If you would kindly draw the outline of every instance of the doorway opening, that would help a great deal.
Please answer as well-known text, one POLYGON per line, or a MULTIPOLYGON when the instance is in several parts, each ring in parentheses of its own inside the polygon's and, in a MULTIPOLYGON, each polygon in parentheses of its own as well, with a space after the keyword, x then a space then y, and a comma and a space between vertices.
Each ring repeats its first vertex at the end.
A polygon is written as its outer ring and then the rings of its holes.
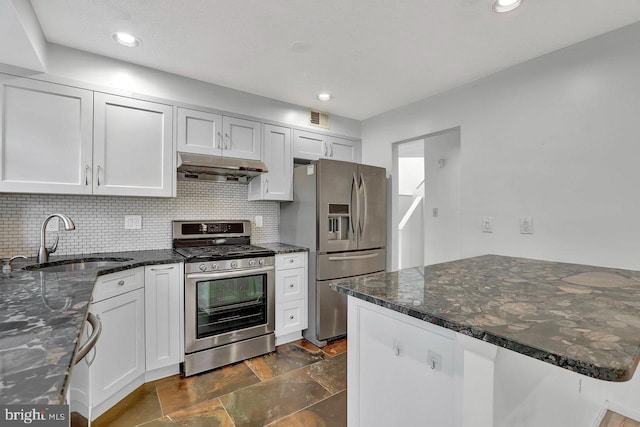
POLYGON ((393 144, 393 175, 397 178, 393 181, 392 224, 393 253, 391 258, 393 270, 433 264, 458 259, 461 254, 460 231, 460 127, 442 131, 399 142, 393 144))

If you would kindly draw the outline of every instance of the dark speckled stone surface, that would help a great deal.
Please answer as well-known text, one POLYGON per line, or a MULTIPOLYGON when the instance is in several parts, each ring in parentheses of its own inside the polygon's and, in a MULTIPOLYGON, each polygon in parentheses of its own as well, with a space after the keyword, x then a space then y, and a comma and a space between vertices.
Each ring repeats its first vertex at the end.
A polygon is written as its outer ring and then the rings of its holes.
POLYGON ((308 248, 287 244, 275 242, 273 243, 260 243, 256 245, 273 251, 277 254, 282 254, 300 252, 308 252, 308 248))
POLYGON ((130 258, 132 260, 104 268, 62 273, 18 270, 34 262, 14 262, 14 270, 9 273, 0 273, 0 403, 43 404, 53 404, 62 403, 67 388, 78 338, 84 325, 96 278, 101 275, 146 265, 182 262, 183 258, 171 250, 160 250, 77 255, 79 256, 51 257, 52 263, 62 263, 67 260, 101 257, 130 258))
POLYGON ((589 266, 492 255, 486 255, 426 267, 376 274, 335 284, 332 289, 408 315, 587 376, 609 381, 626 381, 632 377, 640 358, 640 272, 589 266))

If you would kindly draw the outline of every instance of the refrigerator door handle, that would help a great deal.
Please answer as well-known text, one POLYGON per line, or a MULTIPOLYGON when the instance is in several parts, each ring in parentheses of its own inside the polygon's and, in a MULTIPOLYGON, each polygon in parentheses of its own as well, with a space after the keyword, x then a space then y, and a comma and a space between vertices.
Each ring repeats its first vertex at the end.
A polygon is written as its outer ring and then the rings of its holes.
POLYGON ((353 237, 353 240, 355 240, 357 231, 355 223, 355 219, 359 218, 359 202, 357 180, 355 172, 354 172, 352 177, 351 190, 350 218, 350 226, 353 237), (354 190, 355 192, 355 210, 354 207, 354 190), (354 210, 357 212, 354 218, 354 210))
POLYGON ((337 261, 354 260, 358 260, 374 258, 380 255, 378 254, 380 253, 370 253, 372 254, 360 255, 347 256, 337 257, 339 256, 328 257, 329 261, 337 261))
MULTIPOLYGON (((368 205, 367 200, 367 192, 366 185, 363 174, 360 174, 360 182, 359 186, 362 190, 363 199, 362 203, 363 209, 362 208, 363 214, 361 219, 359 215, 360 238, 362 239, 366 230, 367 218, 368 205)), ((358 195, 360 195, 360 191, 358 191, 358 195)))

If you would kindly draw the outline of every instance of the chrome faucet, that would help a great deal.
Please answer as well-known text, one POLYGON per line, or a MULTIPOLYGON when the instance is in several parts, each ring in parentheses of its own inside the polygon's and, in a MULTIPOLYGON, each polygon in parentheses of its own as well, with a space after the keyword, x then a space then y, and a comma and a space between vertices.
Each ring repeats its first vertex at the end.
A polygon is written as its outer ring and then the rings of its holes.
POLYGON ((46 248, 46 228, 49 221, 53 218, 58 218, 63 221, 65 230, 69 231, 75 229, 75 225, 73 221, 67 216, 59 213, 55 213, 48 216, 43 222, 41 228, 41 239, 40 246, 38 250, 38 263, 43 263, 48 262, 49 258, 49 254, 54 253, 56 250, 58 245, 59 237, 57 237, 55 242, 51 248, 46 248))

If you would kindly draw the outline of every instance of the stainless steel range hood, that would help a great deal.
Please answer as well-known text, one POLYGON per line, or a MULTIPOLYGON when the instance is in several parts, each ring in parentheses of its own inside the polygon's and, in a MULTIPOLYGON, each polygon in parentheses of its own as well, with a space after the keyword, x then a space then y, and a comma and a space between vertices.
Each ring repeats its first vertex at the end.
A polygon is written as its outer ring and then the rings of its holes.
POLYGON ((266 165, 261 161, 218 156, 184 153, 178 153, 178 180, 188 180, 195 179, 221 181, 233 181, 243 183, 247 183, 254 177, 260 174, 268 172, 266 165))

